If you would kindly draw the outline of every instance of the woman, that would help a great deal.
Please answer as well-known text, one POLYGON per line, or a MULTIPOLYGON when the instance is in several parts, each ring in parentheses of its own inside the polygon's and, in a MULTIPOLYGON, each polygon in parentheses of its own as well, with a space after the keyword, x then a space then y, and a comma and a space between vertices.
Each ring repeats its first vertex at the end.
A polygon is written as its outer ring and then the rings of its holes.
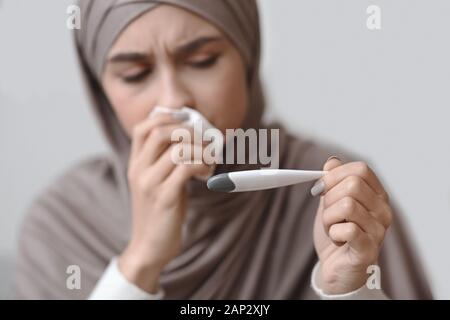
POLYGON ((38 197, 31 207, 22 229, 16 280, 16 293, 18 298, 78 298, 297 299, 322 298, 384 298, 383 293, 367 290, 368 267, 379 263, 383 290, 388 298, 432 298, 428 286, 401 227, 400 220, 376 174, 363 162, 353 162, 341 153, 337 158, 326 148, 290 135, 280 125, 279 164, 280 168, 329 170, 316 184, 301 184, 283 188, 235 194, 215 193, 207 190, 205 182, 195 178, 200 175, 259 167, 250 165, 184 165, 171 162, 171 131, 184 127, 181 119, 165 114, 147 117, 158 104, 175 109, 187 106, 198 111, 222 132, 230 128, 268 128, 261 120, 264 104, 259 75, 260 40, 258 12, 255 1, 164 0, 160 1, 81 1, 83 27, 75 33, 78 54, 92 103, 113 149, 113 154, 99 156, 80 163, 62 176, 38 197), (80 289, 68 289, 66 269, 74 264, 81 269, 80 289))

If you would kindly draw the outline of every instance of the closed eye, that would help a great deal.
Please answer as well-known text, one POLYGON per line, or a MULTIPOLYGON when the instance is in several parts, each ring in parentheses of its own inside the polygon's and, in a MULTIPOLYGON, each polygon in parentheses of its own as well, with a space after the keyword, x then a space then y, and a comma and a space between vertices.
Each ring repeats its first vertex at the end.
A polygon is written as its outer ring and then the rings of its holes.
POLYGON ((127 76, 123 76, 122 79, 123 82, 128 83, 135 83, 143 81, 151 72, 151 70, 149 69, 144 69, 144 70, 135 74, 127 76))
POLYGON ((199 61, 191 62, 189 64, 194 67, 202 69, 205 68, 207 68, 215 64, 219 57, 219 55, 215 55, 199 61))

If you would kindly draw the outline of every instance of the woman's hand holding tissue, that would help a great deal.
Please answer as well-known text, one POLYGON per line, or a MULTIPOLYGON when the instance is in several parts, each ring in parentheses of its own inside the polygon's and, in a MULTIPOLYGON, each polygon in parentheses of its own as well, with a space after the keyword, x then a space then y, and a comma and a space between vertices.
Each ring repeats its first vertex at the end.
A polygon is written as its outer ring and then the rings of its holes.
POLYGON ((126 278, 144 290, 151 293, 156 292, 159 275, 164 266, 176 256, 180 250, 182 225, 186 209, 187 194, 185 188, 186 182, 194 176, 204 176, 211 173, 212 168, 204 163, 198 164, 192 164, 174 163, 172 156, 175 148, 180 147, 180 143, 172 143, 171 138, 172 133, 175 129, 184 128, 194 135, 193 128, 183 123, 184 119, 180 114, 158 113, 146 119, 134 128, 132 139, 132 146, 128 169, 128 180, 131 194, 132 208, 132 227, 131 238, 126 248, 119 258, 119 268, 126 278))

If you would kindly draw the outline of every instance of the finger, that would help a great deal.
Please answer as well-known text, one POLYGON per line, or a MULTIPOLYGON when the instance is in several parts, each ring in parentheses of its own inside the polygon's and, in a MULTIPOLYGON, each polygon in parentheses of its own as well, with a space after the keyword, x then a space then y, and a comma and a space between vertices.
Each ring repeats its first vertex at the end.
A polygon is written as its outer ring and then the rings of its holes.
POLYGON ((324 207, 325 209, 344 198, 349 197, 357 201, 362 206, 377 220, 386 228, 391 224, 392 214, 390 206, 380 197, 375 194, 372 188, 370 188, 364 180, 356 176, 349 176, 325 194, 324 199, 324 207))
POLYGON ((358 176, 348 176, 339 183, 325 193, 324 198, 324 207, 326 208, 330 206, 339 200, 347 196, 352 197, 358 201, 368 210, 372 210, 376 209, 380 202, 382 201, 367 184, 365 181, 358 176))
MULTIPOLYGON (((179 143, 170 145, 163 153, 159 159, 152 165, 145 169, 142 173, 140 177, 140 183, 144 191, 145 190, 149 190, 153 187, 163 183, 168 177, 175 169, 178 165, 186 163, 190 163, 191 159, 190 155, 186 155, 184 163, 182 158, 181 161, 174 161, 173 157, 173 153, 179 153, 181 148, 183 144, 179 143)), ((202 168, 197 171, 193 172, 202 172, 205 170, 202 168)), ((187 145, 190 147, 193 145, 187 145)))
POLYGON ((133 128, 132 139, 132 146, 130 155, 132 159, 138 154, 145 142, 152 128, 163 125, 181 123, 182 119, 178 118, 174 118, 171 114, 165 114, 161 113, 152 117, 147 118, 142 122, 138 124, 133 128))
POLYGON ((182 142, 191 143, 194 132, 193 128, 186 125, 174 124, 171 125, 166 125, 153 128, 150 133, 136 160, 139 164, 140 167, 146 167, 154 163, 169 146, 171 144, 179 140, 172 141, 176 138, 173 134, 183 136, 182 142))
POLYGON ((181 143, 177 143, 176 146, 172 151, 172 162, 176 164, 204 164, 203 157, 203 150, 202 146, 194 144, 181 143))
POLYGON ((178 164, 175 168, 163 183, 166 190, 169 190, 166 192, 172 193, 173 198, 182 191, 187 181, 193 177, 198 175, 199 176, 205 175, 209 173, 212 167, 205 164, 178 164))
POLYGON ((323 167, 324 172, 325 171, 329 171, 342 165, 343 163, 339 158, 335 156, 332 156, 328 158, 323 167))
MULTIPOLYGON (((320 179, 314 184, 310 191, 312 195, 313 196, 320 195, 318 194, 324 195, 326 191, 326 187, 323 178, 320 179)), ((337 157, 336 156, 332 156, 328 158, 323 167, 324 172, 325 171, 329 171, 341 165, 342 165, 342 161, 337 157)))
POLYGON ((351 249, 355 250, 358 254, 365 254, 371 250, 374 243, 366 233, 356 224, 352 222, 346 222, 332 225, 329 232, 329 236, 332 241, 336 243, 347 243, 351 249))
POLYGON ((364 207, 359 204, 359 202, 350 197, 344 197, 323 211, 323 219, 324 228, 329 236, 329 231, 332 225, 345 222, 352 222, 356 224, 366 233, 379 245, 383 241, 385 233, 385 227, 370 214, 364 207))
POLYGON ((350 162, 352 163, 347 163, 327 171, 329 171, 325 176, 321 178, 323 180, 325 187, 324 186, 325 192, 331 189, 338 184, 347 177, 351 175, 356 175, 363 179, 374 191, 377 195, 381 197, 386 201, 388 200, 388 196, 379 180, 376 176, 372 170, 366 163, 362 162, 350 162))
POLYGON ((174 149, 178 147, 178 144, 172 144, 161 156, 155 163, 155 164, 151 166, 144 170, 142 174, 142 178, 147 182, 147 187, 150 187, 152 185, 158 185, 168 177, 171 172, 175 169, 176 165, 172 160, 172 153, 174 149))

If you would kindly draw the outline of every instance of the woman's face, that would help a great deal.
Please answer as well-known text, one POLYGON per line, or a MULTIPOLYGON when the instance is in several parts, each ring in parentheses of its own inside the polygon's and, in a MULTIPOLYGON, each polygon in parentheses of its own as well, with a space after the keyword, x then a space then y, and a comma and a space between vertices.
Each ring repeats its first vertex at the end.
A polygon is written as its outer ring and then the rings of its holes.
POLYGON ((212 123, 223 132, 228 128, 236 128, 241 126, 247 110, 247 93, 246 70, 241 56, 237 50, 221 31, 205 20, 185 10, 169 5, 160 5, 132 22, 121 34, 109 51, 102 79, 102 85, 124 129, 130 137, 134 126, 145 119, 154 107, 158 105, 176 108, 187 106, 198 110, 212 123))

